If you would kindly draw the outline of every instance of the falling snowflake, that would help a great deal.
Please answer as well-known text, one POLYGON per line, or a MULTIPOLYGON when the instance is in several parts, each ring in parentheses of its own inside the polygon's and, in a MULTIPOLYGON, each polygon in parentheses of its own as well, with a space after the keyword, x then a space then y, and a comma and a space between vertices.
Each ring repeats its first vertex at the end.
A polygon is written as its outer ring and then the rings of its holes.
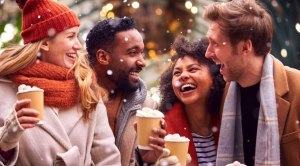
POLYGON ((165 31, 168 33, 169 33, 169 30, 165 31))
POLYGON ((39 18, 42 16, 38 15, 38 19, 39 18))
POLYGON ((189 22, 193 22, 193 19, 189 19, 189 22))
POLYGON ((214 132, 214 133, 218 131, 218 128, 215 126, 212 127, 212 132, 214 132))
POLYGON ((112 70, 107 70, 107 75, 112 75, 113 74, 112 70))
POLYGON ((289 46, 290 44, 290 42, 289 41, 285 41, 286 46, 289 46))
POLYGON ((176 81, 174 84, 175 87, 179 87, 181 85, 179 81, 176 81))
POLYGON ((38 52, 37 55, 37 57, 40 57, 41 56, 41 52, 38 52))
POLYGON ((221 43, 224 45, 226 45, 226 42, 221 43))
POLYGON ((16 132, 17 131, 17 127, 13 127, 12 130, 12 132, 16 132))
POLYGON ((120 62, 123 62, 123 59, 120 59, 120 62))
POLYGON ((127 0, 123 0, 124 3, 128 1, 127 0))
POLYGON ((190 29, 188 29, 187 32, 190 33, 193 31, 190 29))
POLYGON ((48 31, 48 33, 47 33, 49 37, 51 37, 55 35, 56 34, 56 30, 54 28, 50 28, 48 31))
POLYGON ((122 101, 127 102, 127 100, 125 99, 122 101))
POLYGON ((114 94, 114 90, 111 90, 111 94, 114 94))
POLYGON ((125 41, 128 41, 128 38, 126 36, 125 41))
POLYGON ((40 62, 39 58, 38 60, 37 58, 36 63, 39 64, 40 62))
POLYGON ((278 5, 277 1, 275 0, 273 0, 271 3, 273 7, 277 7, 278 5))
POLYGON ((252 10, 252 7, 249 7, 250 10, 252 10))

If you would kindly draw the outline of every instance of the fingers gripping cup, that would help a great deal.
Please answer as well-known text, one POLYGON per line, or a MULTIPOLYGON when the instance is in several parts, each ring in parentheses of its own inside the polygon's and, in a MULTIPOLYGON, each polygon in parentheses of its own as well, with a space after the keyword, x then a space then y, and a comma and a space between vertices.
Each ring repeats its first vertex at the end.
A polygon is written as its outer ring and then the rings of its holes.
POLYGON ((155 137, 159 137, 158 135, 153 133, 153 128, 161 128, 160 120, 164 117, 163 113, 157 110, 153 110, 150 108, 145 107, 141 110, 138 110, 136 115, 137 117, 137 129, 138 143, 138 147, 139 149, 148 150, 154 150, 148 145, 150 144, 149 139, 150 136, 155 137))
POLYGON ((176 156, 178 159, 181 166, 185 166, 186 164, 187 157, 189 144, 189 139, 185 137, 180 137, 180 135, 178 134, 169 134, 164 138, 165 142, 165 147, 170 150, 170 156, 176 156))
POLYGON ((26 105, 25 108, 30 108, 38 111, 39 112, 39 116, 37 117, 41 120, 36 124, 39 125, 43 124, 43 120, 44 116, 43 114, 44 108, 44 90, 36 87, 33 87, 27 86, 23 84, 18 87, 18 91, 17 96, 18 100, 27 99, 31 99, 31 100, 30 104, 26 105))

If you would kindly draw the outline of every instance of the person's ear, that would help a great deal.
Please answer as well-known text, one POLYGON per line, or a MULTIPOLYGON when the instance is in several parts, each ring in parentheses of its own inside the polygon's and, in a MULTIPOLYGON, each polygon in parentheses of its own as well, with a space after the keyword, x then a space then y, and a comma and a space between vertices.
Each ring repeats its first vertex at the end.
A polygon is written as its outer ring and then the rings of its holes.
POLYGON ((250 40, 246 40, 243 45, 242 50, 243 54, 249 54, 252 50, 252 41, 250 40))
POLYGON ((44 51, 49 51, 49 40, 44 40, 42 43, 40 48, 44 51))
POLYGON ((96 54, 97 61, 101 64, 104 65, 108 65, 109 63, 110 57, 109 53, 101 49, 99 49, 96 54))

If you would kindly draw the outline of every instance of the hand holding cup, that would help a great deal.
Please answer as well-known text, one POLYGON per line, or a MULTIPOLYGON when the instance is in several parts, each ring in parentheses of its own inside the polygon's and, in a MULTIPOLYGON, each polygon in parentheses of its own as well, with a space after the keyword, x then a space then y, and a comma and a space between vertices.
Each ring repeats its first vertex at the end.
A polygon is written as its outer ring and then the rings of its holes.
POLYGON ((44 99, 44 90, 40 89, 36 87, 32 87, 32 88, 23 84, 18 87, 18 92, 17 94, 18 100, 15 105, 15 109, 17 113, 18 119, 19 122, 24 129, 34 127, 36 124, 39 125, 43 123, 44 99))
POLYGON ((139 149, 146 150, 152 150, 154 149, 149 146, 150 143, 149 138, 150 138, 154 139, 159 138, 159 134, 155 132, 153 132, 153 128, 154 129, 158 130, 161 129, 161 121, 164 116, 163 113, 157 110, 153 110, 150 108, 145 107, 141 110, 138 110, 136 115, 137 117, 137 127, 138 145, 139 149))

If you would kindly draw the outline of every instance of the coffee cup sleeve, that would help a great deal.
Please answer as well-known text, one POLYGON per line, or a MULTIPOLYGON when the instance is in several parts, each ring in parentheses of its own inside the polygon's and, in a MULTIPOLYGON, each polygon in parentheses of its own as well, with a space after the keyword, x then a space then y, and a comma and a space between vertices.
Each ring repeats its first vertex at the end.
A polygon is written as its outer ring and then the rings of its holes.
MULTIPOLYGON (((6 151, 7 151, 16 147, 17 147, 19 141, 24 131, 25 131, 21 126, 18 120, 16 111, 13 109, 11 109, 11 110, 5 120, 5 121, 4 125, 0 128, 0 146, 1 150, 6 151)), ((15 108, 14 106, 13 108, 15 108)))

